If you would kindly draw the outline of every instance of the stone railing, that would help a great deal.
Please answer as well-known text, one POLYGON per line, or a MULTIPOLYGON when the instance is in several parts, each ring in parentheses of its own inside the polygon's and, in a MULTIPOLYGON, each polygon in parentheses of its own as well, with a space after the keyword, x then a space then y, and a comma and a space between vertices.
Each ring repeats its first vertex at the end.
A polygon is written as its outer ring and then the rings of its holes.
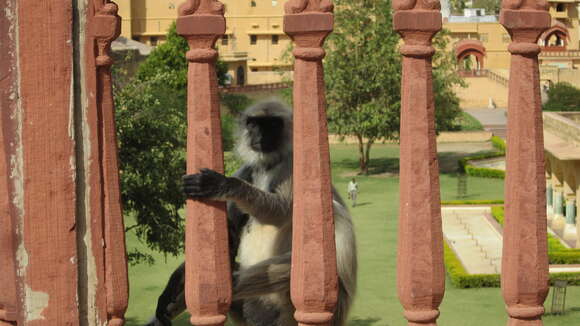
MULTIPOLYGON (((72 4, 46 2, 41 15, 35 2, 22 2, 3 0, 6 15, 0 15, 0 38, 8 41, 1 51, 0 148, 0 219, 2 243, 8 245, 0 247, 0 325, 79 325, 105 323, 122 326, 127 305, 127 272, 119 191, 109 52, 110 43, 118 34, 120 21, 114 4, 101 0, 89 0, 83 10, 73 10, 72 4)), ((409 325, 435 325, 445 290, 438 167, 435 138, 431 59, 435 51, 430 41, 442 26, 439 1, 393 0, 393 26, 402 36, 401 155, 397 290, 409 325)), ((294 186, 304 190, 294 194, 291 295, 299 325, 331 325, 337 299, 337 283, 323 68, 323 41, 333 29, 333 4, 328 0, 290 0, 285 7, 284 30, 294 41, 294 186)), ((509 96, 508 148, 506 178, 506 213, 502 265, 502 290, 511 326, 542 326, 543 303, 548 291, 545 178, 538 63, 538 36, 551 25, 546 2, 538 0, 503 0, 500 21, 512 36, 509 96)), ((189 63, 187 172, 193 172, 202 167, 223 171, 218 91, 215 69, 217 54, 213 44, 226 30, 223 5, 215 0, 189 0, 179 7, 177 30, 190 43, 186 56, 189 63)), ((225 208, 222 203, 188 201, 186 235, 186 299, 193 325, 223 325, 232 299, 225 208)))

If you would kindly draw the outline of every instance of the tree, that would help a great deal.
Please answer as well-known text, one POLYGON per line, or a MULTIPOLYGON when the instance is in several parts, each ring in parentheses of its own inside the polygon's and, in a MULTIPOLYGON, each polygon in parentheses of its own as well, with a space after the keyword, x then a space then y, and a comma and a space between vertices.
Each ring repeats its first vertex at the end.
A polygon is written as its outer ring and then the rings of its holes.
POLYGON ((543 106, 543 110, 548 111, 580 111, 580 90, 572 85, 566 82, 561 82, 555 84, 549 88, 548 93, 548 100, 543 106))
MULTIPOLYGON (((185 56, 188 47, 187 42, 176 33, 174 24, 168 32, 167 42, 157 46, 146 60, 139 68, 135 77, 121 87, 114 88, 118 140, 122 198, 125 210, 135 217, 136 223, 127 228, 135 231, 138 237, 146 242, 150 248, 166 253, 176 255, 182 252, 184 235, 183 220, 180 213, 185 201, 181 188, 181 178, 185 171, 186 124, 187 74, 188 65, 185 56)), ((232 115, 225 111, 222 115, 222 131, 224 150, 231 150, 234 142, 233 128, 235 123, 232 115)), ((248 101, 242 95, 228 97, 229 112, 239 111, 239 105, 247 105, 248 101)), ((152 261, 152 257, 138 251, 133 251, 128 254, 132 263, 144 260, 152 261)), ((226 66, 218 61, 218 80, 223 83, 225 79, 226 66)), ((238 164, 230 155, 226 155, 226 171, 234 171, 233 165, 238 164)))
MULTIPOLYGON (((325 62, 325 74, 327 90, 329 128, 341 136, 353 135, 357 138, 359 150, 360 173, 368 174, 371 146, 378 141, 398 139, 400 112, 401 59, 398 48, 400 38, 392 28, 391 5, 390 0, 338 0, 335 12, 335 30, 327 42, 328 52, 325 62)), ((433 41, 438 53, 433 59, 434 65, 434 85, 436 108, 436 122, 437 130, 445 130, 456 129, 455 120, 460 113, 459 102, 453 91, 453 86, 462 82, 454 73, 454 56, 445 49, 449 41, 448 34, 442 33, 433 41)))

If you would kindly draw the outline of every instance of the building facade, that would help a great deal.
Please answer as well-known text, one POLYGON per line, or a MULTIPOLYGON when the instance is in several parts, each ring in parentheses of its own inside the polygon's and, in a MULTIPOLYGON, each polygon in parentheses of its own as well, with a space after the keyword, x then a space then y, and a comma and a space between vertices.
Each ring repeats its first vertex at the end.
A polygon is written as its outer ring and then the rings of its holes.
MULTIPOLYGON (((283 60, 283 55, 290 47, 290 40, 283 30, 284 0, 222 0, 226 10, 225 14, 227 26, 226 34, 216 42, 220 55, 220 59, 228 64, 228 72, 231 84, 235 86, 263 84, 279 82, 283 79, 282 72, 290 70, 291 66, 287 61, 283 60)), ((182 0, 118 0, 119 8, 119 15, 123 17, 122 36, 154 46, 165 40, 166 32, 177 17, 177 7, 181 4, 182 0)))
MULTIPOLYGON (((228 64, 231 85, 251 85, 273 83, 282 81, 282 72, 291 70, 289 62, 282 57, 289 48, 290 40, 283 32, 284 0, 222 0, 226 8, 227 34, 217 42, 221 60, 228 64)), ((466 59, 471 60, 468 69, 509 69, 510 55, 507 48, 511 40, 509 35, 494 15, 486 15, 483 9, 467 9, 462 16, 451 15, 446 1, 442 1, 444 28, 450 31, 457 57, 462 63, 466 59)), ((553 19, 551 28, 543 34, 539 42, 543 47, 539 60, 541 66, 556 69, 580 69, 579 10, 580 0, 550 0, 550 13, 553 19)), ((175 20, 181 0, 118 0, 119 14, 123 18, 121 36, 154 46, 164 41, 167 30, 175 20)))

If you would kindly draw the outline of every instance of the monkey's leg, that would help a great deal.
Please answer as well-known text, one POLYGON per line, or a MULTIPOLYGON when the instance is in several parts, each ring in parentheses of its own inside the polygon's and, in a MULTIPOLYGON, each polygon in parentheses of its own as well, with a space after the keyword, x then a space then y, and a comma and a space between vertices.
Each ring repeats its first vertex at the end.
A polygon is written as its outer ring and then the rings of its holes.
POLYGON ((282 255, 271 258, 240 271, 234 273, 234 280, 233 299, 237 300, 265 295, 275 293, 288 292, 290 288, 290 279, 291 253, 282 255))
POLYGON ((182 263, 172 274, 163 292, 159 297, 157 306, 155 316, 146 326, 172 326, 171 320, 172 320, 179 315, 186 309, 184 288, 185 282, 185 263, 182 263))

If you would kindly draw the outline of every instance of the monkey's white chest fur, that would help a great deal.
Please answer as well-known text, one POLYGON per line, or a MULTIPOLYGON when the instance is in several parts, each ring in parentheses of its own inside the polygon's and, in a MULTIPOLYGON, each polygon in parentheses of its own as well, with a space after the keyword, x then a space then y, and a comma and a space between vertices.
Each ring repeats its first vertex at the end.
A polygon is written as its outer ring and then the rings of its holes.
MULTIPOLYGON (((238 252, 238 257, 241 269, 244 269, 258 263, 280 254, 275 252, 276 244, 280 232, 280 228, 276 226, 267 224, 262 224, 251 215, 242 232, 241 237, 240 246, 238 252)), ((271 181, 270 174, 266 173, 254 174, 254 185, 261 190, 267 191, 271 181)))

